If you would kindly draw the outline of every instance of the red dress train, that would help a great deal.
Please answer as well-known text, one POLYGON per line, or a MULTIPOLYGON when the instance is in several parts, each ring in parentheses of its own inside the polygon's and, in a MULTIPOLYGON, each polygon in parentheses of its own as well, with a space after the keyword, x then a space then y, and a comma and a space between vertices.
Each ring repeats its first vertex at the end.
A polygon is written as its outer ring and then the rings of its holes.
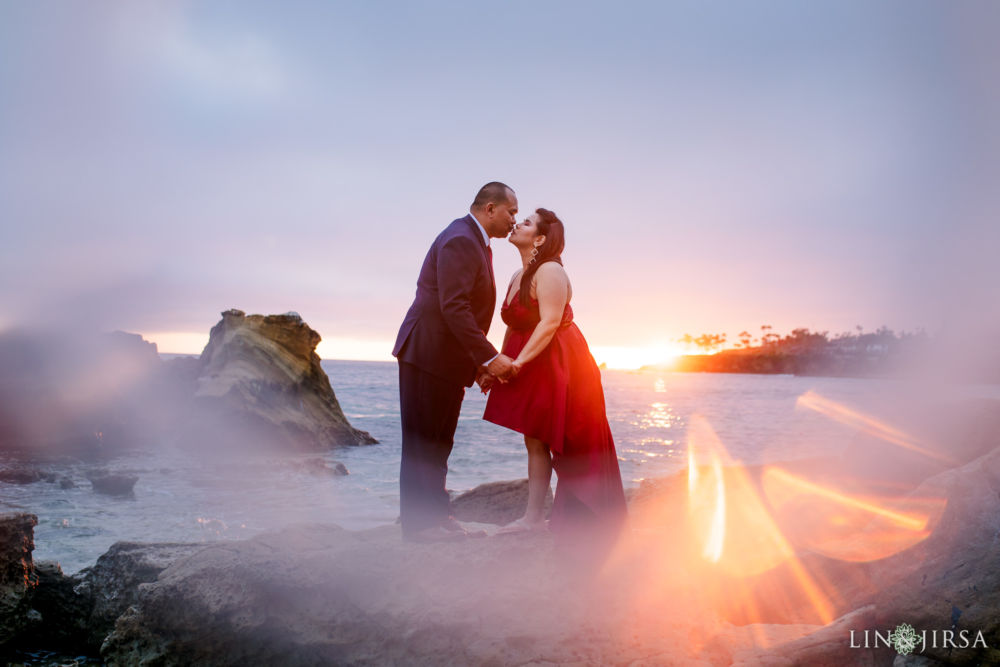
MULTIPOLYGON (((599 528, 616 531, 622 527, 626 514, 626 504, 614 442, 607 418, 600 372, 580 331, 573 321, 572 309, 567 303, 561 324, 544 350, 524 366, 518 376, 506 384, 495 383, 489 394, 484 419, 540 440, 548 445, 552 454, 557 483, 549 527, 558 534, 578 529, 588 532, 599 528)), ((517 295, 500 309, 502 318, 512 331, 502 352, 515 359, 530 337, 540 318, 537 300, 531 299, 529 306, 524 306, 517 295)))

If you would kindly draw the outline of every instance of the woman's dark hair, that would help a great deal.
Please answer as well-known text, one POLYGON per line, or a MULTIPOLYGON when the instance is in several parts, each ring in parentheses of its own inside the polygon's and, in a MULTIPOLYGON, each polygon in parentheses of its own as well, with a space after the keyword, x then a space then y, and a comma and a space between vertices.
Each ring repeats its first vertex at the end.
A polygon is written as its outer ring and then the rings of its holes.
POLYGON ((538 252, 522 275, 520 283, 520 292, 519 299, 524 306, 529 306, 531 280, 538 268, 545 262, 553 261, 562 264, 561 255, 565 245, 565 238, 563 222, 552 211, 539 207, 535 212, 539 217, 537 224, 537 235, 545 235, 545 241, 537 248, 538 252))

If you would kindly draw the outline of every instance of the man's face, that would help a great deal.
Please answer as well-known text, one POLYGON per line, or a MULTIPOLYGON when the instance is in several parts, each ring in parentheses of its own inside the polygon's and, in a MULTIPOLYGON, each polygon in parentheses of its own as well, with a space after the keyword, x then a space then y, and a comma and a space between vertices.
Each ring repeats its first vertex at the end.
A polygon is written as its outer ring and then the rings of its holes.
POLYGON ((509 190, 507 202, 486 204, 486 219, 483 227, 492 238, 502 238, 507 236, 513 228, 516 222, 515 217, 518 211, 518 204, 516 195, 509 190))

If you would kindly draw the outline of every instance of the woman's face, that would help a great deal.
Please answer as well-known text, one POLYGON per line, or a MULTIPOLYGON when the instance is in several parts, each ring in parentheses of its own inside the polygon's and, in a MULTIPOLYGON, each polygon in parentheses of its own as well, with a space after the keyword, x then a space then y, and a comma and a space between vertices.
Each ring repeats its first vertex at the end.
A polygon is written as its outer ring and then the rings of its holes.
POLYGON ((536 212, 526 218, 521 222, 516 224, 512 232, 509 237, 509 241, 519 248, 526 247, 533 245, 541 245, 541 242, 537 241, 539 234, 537 225, 539 216, 536 212))

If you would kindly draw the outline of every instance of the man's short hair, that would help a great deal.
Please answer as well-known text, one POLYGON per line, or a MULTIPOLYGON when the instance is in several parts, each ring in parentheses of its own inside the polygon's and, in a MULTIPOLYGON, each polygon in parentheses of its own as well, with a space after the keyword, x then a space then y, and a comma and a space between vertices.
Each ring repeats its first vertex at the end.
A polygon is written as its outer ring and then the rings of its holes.
POLYGON ((510 195, 507 193, 513 193, 513 189, 501 182, 490 182, 480 188, 472 203, 472 207, 481 208, 485 206, 489 203, 502 204, 506 203, 509 199, 510 195))

